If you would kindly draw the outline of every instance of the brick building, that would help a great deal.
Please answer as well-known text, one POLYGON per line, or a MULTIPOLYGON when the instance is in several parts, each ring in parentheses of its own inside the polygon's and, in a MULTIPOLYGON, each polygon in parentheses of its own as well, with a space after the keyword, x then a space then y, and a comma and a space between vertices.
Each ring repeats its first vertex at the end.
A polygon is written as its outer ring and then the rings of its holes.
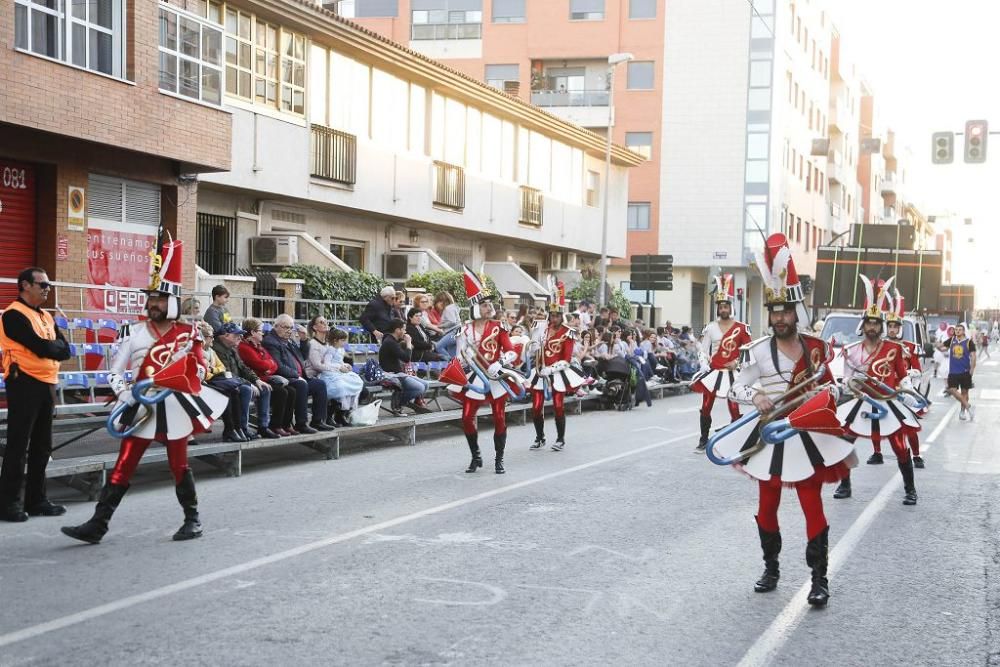
MULTIPOLYGON (((10 278, 26 265, 39 264, 57 281, 137 287, 147 270, 149 245, 159 223, 195 252, 195 209, 198 173, 230 168, 230 115, 221 108, 222 33, 206 22, 162 23, 158 2, 117 0, 106 3, 51 2, 55 9, 25 0, 11 0, 0 5, 0 141, 0 277, 10 278), (166 81, 163 72, 173 72, 174 81, 166 81), (161 45, 161 32, 169 40, 161 45)), ((136 310, 112 292, 106 297, 94 291, 86 297, 90 307, 125 314, 136 310)), ((186 261, 185 286, 194 286, 194 262, 186 261)), ((0 284, 0 297, 6 303, 13 286, 0 284)))

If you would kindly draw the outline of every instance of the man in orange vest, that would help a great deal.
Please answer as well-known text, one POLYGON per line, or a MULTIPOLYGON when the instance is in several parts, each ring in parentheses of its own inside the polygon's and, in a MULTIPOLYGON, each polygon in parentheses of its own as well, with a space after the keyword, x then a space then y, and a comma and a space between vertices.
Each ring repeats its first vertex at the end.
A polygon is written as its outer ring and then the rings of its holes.
POLYGON ((40 308, 47 299, 51 285, 45 271, 37 267, 29 267, 18 275, 19 297, 7 307, 0 318, 0 358, 6 389, 8 412, 8 436, 0 476, 0 521, 25 522, 29 516, 57 516, 65 513, 65 507, 51 503, 47 498, 45 471, 51 452, 55 389, 58 379, 59 362, 70 357, 69 345, 56 326, 51 315, 40 308), (20 501, 22 481, 25 487, 24 505, 20 501), (27 479, 23 474, 27 457, 27 479))

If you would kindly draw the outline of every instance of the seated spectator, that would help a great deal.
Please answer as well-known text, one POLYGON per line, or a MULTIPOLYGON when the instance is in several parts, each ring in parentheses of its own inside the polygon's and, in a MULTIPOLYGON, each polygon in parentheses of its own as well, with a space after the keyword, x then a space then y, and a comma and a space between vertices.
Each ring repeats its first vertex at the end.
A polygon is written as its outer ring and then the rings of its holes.
POLYGON ((442 338, 438 340, 435 348, 437 352, 448 359, 455 357, 457 353, 457 345, 456 336, 461 326, 461 317, 459 308, 453 296, 448 291, 442 291, 435 295, 434 302, 434 309, 440 312, 439 327, 443 333, 442 338))
POLYGON ((360 376, 354 373, 352 367, 344 363, 344 353, 343 346, 347 339, 346 332, 332 330, 324 317, 316 316, 309 322, 308 329, 312 334, 307 343, 306 374, 308 378, 318 379, 324 382, 330 404, 328 409, 332 410, 332 420, 336 425, 349 426, 348 415, 357 405, 358 398, 364 386, 360 376), (333 333, 339 334, 339 347, 333 348, 329 342, 333 333))
POLYGON ((531 340, 521 325, 516 325, 512 327, 509 335, 511 343, 518 355, 517 359, 512 364, 512 366, 526 375, 530 373, 530 344, 531 340))
POLYGON ((404 292, 396 290, 395 293, 392 308, 392 315, 393 319, 400 319, 405 321, 407 309, 406 302, 406 296, 404 292))
POLYGON ((420 309, 415 307, 410 309, 406 326, 406 334, 410 337, 412 344, 411 360, 425 362, 446 360, 443 356, 437 353, 429 333, 422 325, 423 315, 420 309))
POLYGON ((243 321, 244 337, 237 350, 240 358, 248 368, 271 387, 270 400, 271 418, 270 423, 271 431, 280 436, 293 435, 292 424, 296 402, 295 388, 284 378, 275 374, 279 366, 262 344, 264 334, 261 322, 254 318, 248 318, 243 321))
POLYGON ((437 311, 432 307, 430 295, 421 294, 414 301, 415 307, 421 311, 421 324, 433 345, 434 352, 441 357, 440 360, 447 361, 453 356, 450 351, 455 348, 454 336, 457 329, 453 329, 447 332, 438 324, 442 321, 439 316, 437 324, 432 323, 430 314, 437 311))
POLYGON ((212 299, 212 303, 205 312, 204 319, 214 331, 220 329, 222 325, 232 320, 226 306, 230 295, 229 290, 222 284, 214 286, 211 293, 212 299))
POLYGON ((249 425, 250 401, 241 404, 240 429, 244 435, 250 439, 257 439, 261 437, 272 439, 281 437, 270 428, 271 387, 240 359, 237 350, 245 334, 244 329, 234 322, 228 322, 215 333, 214 351, 232 377, 244 379, 251 390, 251 399, 257 401, 258 417, 258 428, 255 434, 250 434, 249 425))
POLYGON ((428 385, 425 381, 406 373, 404 365, 411 361, 412 345, 410 337, 405 331, 405 323, 401 320, 393 320, 390 324, 390 332, 384 336, 379 351, 379 365, 387 376, 398 379, 401 385, 401 406, 408 407, 418 413, 427 413, 431 411, 422 404, 422 397, 426 392, 428 385))
POLYGON ((203 321, 201 317, 201 305, 199 299, 190 296, 182 301, 180 309, 180 321, 188 323, 199 323, 203 321))
POLYGON ((294 430, 300 433, 312 434, 321 431, 333 430, 334 426, 327 423, 328 402, 325 383, 318 379, 306 379, 305 374, 305 361, 299 344, 294 338, 294 322, 288 314, 282 314, 275 319, 273 329, 263 337, 262 344, 278 364, 278 368, 275 374, 285 378, 295 389, 295 422, 294 430), (312 421, 308 417, 308 397, 312 395, 312 421))
POLYGON ((228 406, 222 417, 224 427, 223 438, 225 442, 248 442, 251 438, 242 432, 240 416, 244 404, 249 408, 251 397, 251 391, 246 382, 240 378, 233 377, 231 373, 226 370, 225 366, 214 349, 214 333, 210 328, 208 324, 204 322, 198 327, 204 342, 203 351, 203 357, 206 364, 206 371, 203 381, 208 385, 227 396, 229 400, 228 406))
POLYGON ((596 371, 597 361, 594 355, 594 332, 588 329, 583 331, 573 349, 574 361, 580 368, 584 377, 591 381, 587 384, 592 384, 593 380, 596 379, 596 371))
POLYGON ((388 327, 392 317, 392 309, 395 302, 396 290, 391 286, 386 286, 381 289, 378 296, 374 298, 368 303, 359 319, 361 324, 376 340, 381 341, 383 335, 388 332, 388 327))

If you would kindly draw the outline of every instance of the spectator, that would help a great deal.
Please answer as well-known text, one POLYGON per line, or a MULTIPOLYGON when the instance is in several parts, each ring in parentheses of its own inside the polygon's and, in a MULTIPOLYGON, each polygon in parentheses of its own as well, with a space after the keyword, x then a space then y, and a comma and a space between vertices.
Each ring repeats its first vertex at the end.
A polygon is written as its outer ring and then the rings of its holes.
POLYGON ((245 406, 248 411, 252 394, 247 382, 229 372, 215 350, 214 333, 205 321, 198 326, 203 342, 203 356, 206 366, 204 379, 205 383, 228 397, 228 406, 222 417, 224 426, 223 440, 227 442, 247 442, 252 439, 242 429, 240 416, 245 406))
POLYGON ((395 302, 396 290, 391 286, 386 286, 380 290, 379 295, 371 300, 360 317, 360 322, 365 329, 380 342, 384 334, 388 332, 388 326, 392 319, 392 309, 395 302))
POLYGON ((525 304, 520 304, 516 317, 516 323, 524 328, 525 331, 530 331, 534 323, 533 318, 529 312, 529 307, 525 304))
POLYGON ((392 318, 395 319, 405 320, 407 311, 406 302, 406 296, 404 292, 396 290, 393 302, 392 311, 392 318))
MULTIPOLYGON (((456 329, 446 333, 438 324, 431 324, 430 313, 437 310, 432 307, 430 295, 422 294, 414 299, 415 305, 421 312, 421 324, 433 344, 434 352, 440 356, 440 360, 448 361, 453 355, 448 351, 455 347, 454 337, 456 329)), ((437 321, 440 323, 440 316, 437 321)))
POLYGON ((360 396, 364 391, 364 381, 353 369, 350 364, 345 363, 345 348, 348 338, 347 332, 337 329, 332 329, 327 336, 328 352, 324 360, 327 366, 332 366, 334 370, 324 370, 319 377, 327 384, 328 399, 335 401, 334 418, 336 423, 342 426, 349 426, 351 413, 357 406, 360 396))
POLYGON ((47 498, 45 471, 50 458, 52 439, 52 423, 60 362, 70 358, 70 348, 50 314, 41 309, 52 286, 45 271, 35 266, 21 271, 17 278, 18 298, 10 304, 0 317, 0 346, 3 350, 2 371, 6 386, 8 434, 6 448, 0 472, 0 520, 15 522, 27 521, 30 516, 58 516, 65 513, 65 507, 51 503, 47 498), (21 503, 22 483, 24 487, 24 503, 21 503))
POLYGON ((445 358, 436 352, 428 331, 422 326, 423 314, 419 308, 411 308, 409 312, 406 327, 406 334, 410 337, 412 344, 412 361, 441 361, 445 358))
POLYGON ((275 374, 284 377, 295 389, 295 422, 294 430, 300 433, 312 434, 321 431, 333 430, 333 426, 326 423, 328 402, 325 383, 318 379, 305 379, 305 361, 298 343, 293 339, 294 322, 288 314, 281 314, 275 320, 273 329, 263 337, 262 344, 278 364, 278 368, 275 374), (308 418, 307 405, 309 396, 312 396, 313 415, 311 423, 308 418))
POLYGON ((245 365, 239 356, 237 350, 246 332, 233 321, 224 325, 222 329, 216 332, 216 338, 213 349, 231 376, 245 380, 251 390, 251 399, 257 401, 258 419, 258 430, 252 436, 249 431, 249 422, 250 402, 241 405, 240 428, 244 435, 250 439, 266 438, 273 439, 281 437, 270 428, 271 418, 271 386, 245 365))
POLYGON ((387 376, 397 378, 401 385, 401 407, 408 407, 418 413, 428 413, 430 410, 414 401, 421 399, 426 392, 428 386, 426 382, 405 372, 404 364, 411 362, 412 343, 409 335, 405 333, 405 323, 401 320, 392 320, 389 326, 389 332, 383 338, 379 351, 379 364, 387 376))
POLYGON ((574 359, 583 371, 583 375, 592 381, 586 384, 591 384, 596 377, 596 369, 597 361, 594 356, 594 332, 588 329, 583 331, 577 344, 574 348, 574 359))
POLYGON ((244 339, 237 350, 240 358, 254 373, 271 387, 270 409, 272 414, 271 430, 279 436, 293 435, 292 424, 296 402, 295 388, 284 378, 275 374, 278 369, 278 364, 262 344, 264 334, 262 324, 258 319, 248 318, 243 321, 244 339))
POLYGON ((215 286, 211 291, 212 303, 205 312, 204 319, 214 331, 221 329, 223 324, 230 322, 232 319, 226 307, 230 294, 228 290, 225 286, 220 284, 215 286))
POLYGON ((581 313, 577 312, 569 313, 567 321, 568 326, 579 332, 582 330, 581 325, 581 313))
POLYGON ((580 320, 580 329, 583 330, 590 329, 593 323, 592 309, 593 305, 589 300, 585 299, 580 302, 578 309, 580 320))
POLYGON ((196 324, 202 322, 201 313, 201 305, 199 299, 190 296, 181 303, 179 321, 196 324))
POLYGON ((511 328, 509 336, 513 347, 519 357, 511 364, 526 375, 530 373, 530 365, 532 360, 529 359, 530 353, 530 336, 526 335, 524 327, 520 325, 516 325, 511 328))
POLYGON ((331 419, 334 424, 345 426, 350 425, 344 413, 349 412, 356 407, 359 394, 364 386, 363 382, 343 360, 343 345, 347 338, 346 332, 338 332, 344 334, 336 354, 329 342, 332 331, 325 317, 315 315, 309 323, 308 328, 311 335, 307 341, 305 366, 307 378, 321 380, 326 387, 327 397, 330 402, 328 424, 331 419), (354 377, 340 377, 349 375, 354 377), (336 405, 332 402, 337 399, 336 405))
POLYGON ((609 325, 610 320, 609 313, 610 311, 608 307, 601 307, 599 311, 599 315, 596 320, 595 325, 596 326, 607 328, 609 325))
POLYGON ((456 304, 453 296, 448 291, 441 291, 435 297, 435 309, 440 308, 440 319, 439 326, 443 333, 442 337, 435 346, 436 351, 447 359, 455 357, 457 353, 457 344, 456 337, 459 331, 461 323, 461 317, 458 305, 456 304))

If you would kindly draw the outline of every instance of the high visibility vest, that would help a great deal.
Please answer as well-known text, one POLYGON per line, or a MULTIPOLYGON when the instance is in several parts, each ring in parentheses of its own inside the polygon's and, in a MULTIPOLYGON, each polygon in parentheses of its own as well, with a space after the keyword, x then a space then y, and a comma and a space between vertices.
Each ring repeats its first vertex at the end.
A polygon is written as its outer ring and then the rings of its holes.
MULTIPOLYGON (((12 365, 17 364, 20 370, 40 381, 53 385, 58 383, 59 361, 39 357, 21 344, 10 339, 6 334, 3 327, 2 318, 0 318, 0 361, 2 361, 3 377, 8 378, 12 365)), ((9 305, 7 310, 12 310, 22 313, 29 321, 35 334, 41 339, 56 340, 56 328, 52 316, 47 312, 34 310, 20 301, 15 301, 9 305)))

